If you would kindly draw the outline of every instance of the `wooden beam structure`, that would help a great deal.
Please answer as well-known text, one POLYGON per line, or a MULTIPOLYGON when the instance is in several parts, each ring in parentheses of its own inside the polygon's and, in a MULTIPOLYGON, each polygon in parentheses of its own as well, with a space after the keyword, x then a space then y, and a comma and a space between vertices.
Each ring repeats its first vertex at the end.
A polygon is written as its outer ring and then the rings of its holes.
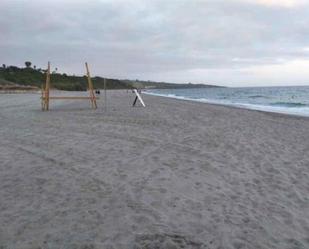
POLYGON ((97 109, 96 97, 93 91, 93 85, 90 74, 87 62, 85 63, 87 74, 88 82, 88 86, 90 94, 91 101, 92 107, 93 108, 97 109))
MULTIPOLYGON (((86 100, 84 99, 92 100, 92 97, 88 97, 84 96, 86 97, 80 96, 52 96, 48 98, 51 99, 64 99, 62 100, 67 99, 75 99, 86 100)), ((98 99, 98 97, 94 97, 97 99, 98 99)))
POLYGON ((49 110, 49 99, 50 83, 50 62, 48 62, 48 66, 46 74, 46 79, 45 88, 45 90, 43 85, 42 87, 42 95, 41 99, 42 103, 42 110, 45 111, 49 110))
POLYGON ((87 62, 85 63, 86 69, 87 74, 88 84, 89 97, 77 96, 50 96, 50 62, 48 62, 48 67, 46 73, 46 79, 45 86, 46 87, 42 86, 42 94, 41 98, 42 108, 43 111, 48 111, 49 109, 49 104, 50 100, 90 100, 92 108, 97 110, 97 105, 96 100, 98 99, 95 95, 93 91, 93 85, 90 74, 89 69, 87 62))

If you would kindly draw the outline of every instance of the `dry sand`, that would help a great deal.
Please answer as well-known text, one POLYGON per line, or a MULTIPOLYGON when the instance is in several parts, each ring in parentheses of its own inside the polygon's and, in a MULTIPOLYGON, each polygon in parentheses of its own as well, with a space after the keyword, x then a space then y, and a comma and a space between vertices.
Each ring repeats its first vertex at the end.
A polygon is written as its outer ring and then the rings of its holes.
POLYGON ((60 101, 51 103, 51 112, 40 112, 39 94, 0 95, 0 248, 45 248, 101 248, 112 249, 163 248, 167 249, 182 248, 269 248, 288 249, 309 248, 309 119, 283 115, 143 95, 148 108, 131 108, 133 97, 124 91, 108 92, 108 106, 105 112, 100 99, 98 111, 89 110, 89 103, 82 101, 60 101))

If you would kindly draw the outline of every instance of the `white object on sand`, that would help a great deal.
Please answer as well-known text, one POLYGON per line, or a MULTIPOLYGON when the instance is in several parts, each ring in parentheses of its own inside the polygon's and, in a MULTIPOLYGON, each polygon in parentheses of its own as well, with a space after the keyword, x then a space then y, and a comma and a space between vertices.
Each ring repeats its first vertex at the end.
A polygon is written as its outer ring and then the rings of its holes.
POLYGON ((134 100, 133 106, 135 106, 137 99, 140 101, 143 107, 147 107, 146 106, 144 103, 144 102, 141 97, 137 90, 138 89, 134 89, 134 93, 136 94, 135 102, 134 100))

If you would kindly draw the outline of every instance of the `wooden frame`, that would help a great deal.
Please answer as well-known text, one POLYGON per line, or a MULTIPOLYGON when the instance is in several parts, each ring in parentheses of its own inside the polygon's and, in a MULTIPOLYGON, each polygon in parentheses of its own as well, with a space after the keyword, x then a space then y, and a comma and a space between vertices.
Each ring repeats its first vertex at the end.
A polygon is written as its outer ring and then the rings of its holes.
POLYGON ((95 95, 93 91, 93 85, 90 74, 87 62, 85 63, 87 75, 88 87, 89 93, 89 97, 75 96, 70 97, 68 96, 50 96, 50 62, 48 62, 48 66, 46 74, 46 81, 45 86, 46 87, 42 86, 42 94, 41 98, 42 110, 44 111, 48 111, 49 109, 49 103, 51 99, 55 100, 60 99, 64 100, 73 99, 78 100, 76 99, 83 100, 90 100, 92 108, 97 110, 97 105, 96 100, 98 99, 95 95))

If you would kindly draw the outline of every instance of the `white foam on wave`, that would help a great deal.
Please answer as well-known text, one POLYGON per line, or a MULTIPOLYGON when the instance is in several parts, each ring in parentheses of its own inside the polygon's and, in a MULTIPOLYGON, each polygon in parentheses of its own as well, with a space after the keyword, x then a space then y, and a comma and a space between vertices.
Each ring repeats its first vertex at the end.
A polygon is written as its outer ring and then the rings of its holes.
POLYGON ((275 113, 279 113, 293 115, 309 117, 309 107, 299 107, 297 108, 280 106, 260 105, 245 103, 239 103, 231 102, 224 100, 214 100, 203 98, 191 98, 177 95, 173 94, 165 94, 149 92, 147 91, 148 92, 143 92, 146 94, 163 97, 178 99, 182 100, 199 102, 204 103, 214 104, 228 106, 232 106, 240 108, 269 112, 275 113))

